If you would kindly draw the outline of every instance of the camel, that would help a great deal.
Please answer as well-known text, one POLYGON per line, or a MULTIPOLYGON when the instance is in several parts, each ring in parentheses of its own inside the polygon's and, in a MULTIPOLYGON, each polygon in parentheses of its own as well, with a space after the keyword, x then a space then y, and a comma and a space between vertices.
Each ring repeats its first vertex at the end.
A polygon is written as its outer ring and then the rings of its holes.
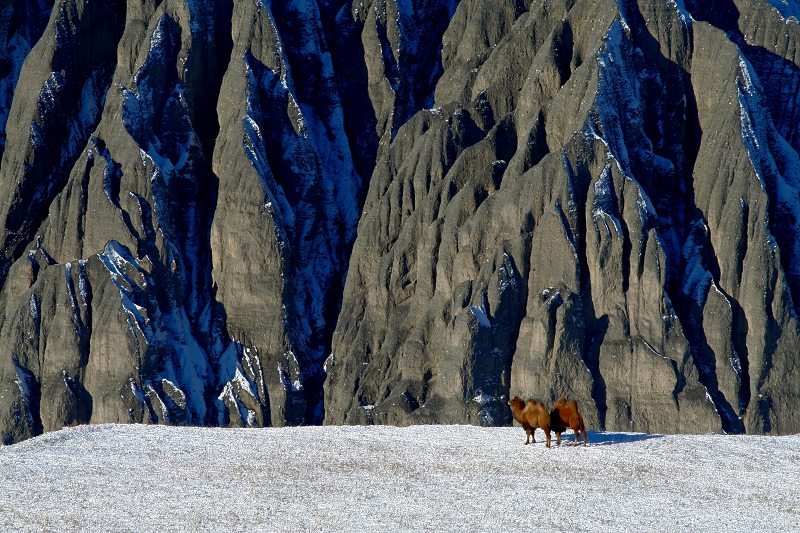
POLYGON ((562 432, 569 428, 573 430, 575 437, 574 446, 578 445, 579 434, 582 434, 584 447, 588 443, 587 434, 582 417, 578 409, 577 401, 573 400, 567 401, 561 396, 550 411, 551 428, 556 435, 556 444, 560 445, 562 432))
POLYGON ((525 402, 517 396, 516 396, 509 401, 514 419, 522 425, 525 431, 527 436, 525 444, 527 445, 531 440, 535 444, 535 429, 540 428, 545 432, 546 438, 546 447, 550 448, 551 444, 550 421, 550 416, 542 403, 535 400, 529 400, 525 402))

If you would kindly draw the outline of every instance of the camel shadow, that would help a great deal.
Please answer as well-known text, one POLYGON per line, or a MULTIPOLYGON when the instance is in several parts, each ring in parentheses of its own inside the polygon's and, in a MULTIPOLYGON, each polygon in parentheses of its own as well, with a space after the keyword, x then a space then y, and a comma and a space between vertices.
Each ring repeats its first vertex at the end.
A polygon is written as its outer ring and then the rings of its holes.
MULTIPOLYGON (((660 438, 664 435, 656 434, 634 433, 607 432, 597 431, 588 431, 589 446, 601 446, 628 443, 660 438)), ((569 443, 573 438, 570 433, 568 440, 569 443)), ((562 444, 565 442, 562 437, 562 444)))
MULTIPOLYGON (((602 446, 622 444, 650 440, 664 437, 664 435, 658 434, 594 431, 587 431, 588 441, 588 446, 602 446)), ((569 429, 562 433, 561 447, 574 445, 574 434, 569 429)), ((544 444, 545 440, 543 431, 537 427, 535 435, 540 438, 531 444, 544 444)), ((552 446, 556 447, 555 435, 552 436, 552 446)), ((578 445, 583 445, 583 439, 580 439, 578 445)))

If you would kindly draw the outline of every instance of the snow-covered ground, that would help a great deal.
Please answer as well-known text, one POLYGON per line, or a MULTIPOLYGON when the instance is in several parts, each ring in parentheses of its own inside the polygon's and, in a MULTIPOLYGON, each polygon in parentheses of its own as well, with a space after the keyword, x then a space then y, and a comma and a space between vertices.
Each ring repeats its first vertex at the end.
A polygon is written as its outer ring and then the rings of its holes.
POLYGON ((311 427, 238 430, 125 425, 101 425, 65 429, 12 446, 0 447, 0 531, 29 530, 98 530, 175 531, 198 530, 329 531, 687 531, 797 531, 800 527, 800 437, 722 436, 667 436, 590 432, 590 446, 545 449, 539 430, 536 444, 525 446, 522 428, 485 428, 466 426, 365 427, 311 427))

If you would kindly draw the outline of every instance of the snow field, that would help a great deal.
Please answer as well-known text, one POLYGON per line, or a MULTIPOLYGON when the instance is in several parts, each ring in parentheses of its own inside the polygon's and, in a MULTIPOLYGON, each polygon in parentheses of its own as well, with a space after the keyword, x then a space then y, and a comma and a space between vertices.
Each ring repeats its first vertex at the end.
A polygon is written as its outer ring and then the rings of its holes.
POLYGON ((523 429, 462 426, 268 428, 247 430, 125 425, 100 425, 66 429, 0 449, 0 531, 83 530, 147 531, 232 530, 285 531, 659 531, 791 531, 800 529, 800 436, 780 437, 706 435, 674 436, 590 432, 590 447, 571 447, 571 434, 557 447, 546 449, 539 429, 536 444, 525 446, 523 429))

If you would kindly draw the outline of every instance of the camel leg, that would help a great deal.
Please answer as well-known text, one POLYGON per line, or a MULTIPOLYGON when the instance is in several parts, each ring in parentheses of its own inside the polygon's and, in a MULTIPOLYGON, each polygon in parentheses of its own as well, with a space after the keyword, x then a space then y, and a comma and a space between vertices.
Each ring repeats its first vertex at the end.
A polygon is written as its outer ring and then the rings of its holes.
POLYGON ((551 436, 549 428, 543 428, 544 432, 545 430, 546 440, 546 447, 549 448, 551 447, 551 436))
POLYGON ((583 446, 586 446, 588 442, 587 433, 585 429, 586 428, 581 428, 583 437, 583 446))
MULTIPOLYGON (((524 427, 526 434, 526 441, 525 443, 526 445, 530 443, 531 435, 532 437, 532 432, 530 426, 525 425, 524 427)), ((535 437, 534 439, 534 444, 535 442, 535 437)))
POLYGON ((561 434, 560 432, 556 432, 556 445, 559 446, 560 446, 561 440, 561 434))

